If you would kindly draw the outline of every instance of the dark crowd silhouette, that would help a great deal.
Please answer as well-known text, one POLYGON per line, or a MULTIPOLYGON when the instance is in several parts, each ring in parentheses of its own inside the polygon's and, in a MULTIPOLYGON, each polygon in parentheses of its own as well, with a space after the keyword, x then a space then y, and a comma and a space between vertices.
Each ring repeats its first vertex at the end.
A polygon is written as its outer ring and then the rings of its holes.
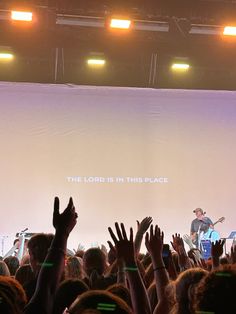
POLYGON ((225 241, 220 239, 211 243, 211 257, 203 258, 202 252, 192 242, 191 236, 173 233, 171 244, 165 244, 165 236, 161 226, 155 224, 151 217, 145 217, 141 222, 137 221, 137 230, 135 231, 122 223, 115 222, 113 226, 108 226, 106 245, 90 248, 86 250, 80 245, 77 250, 73 252, 67 248, 67 240, 79 218, 71 197, 67 206, 60 214, 59 198, 55 197, 52 218, 55 234, 35 234, 27 242, 22 233, 14 243, 14 249, 0 260, 0 314, 105 314, 201 314, 236 314, 235 294, 236 288, 236 243, 232 243, 231 252, 226 254, 224 249, 225 241), (146 254, 140 253, 141 243, 145 241, 146 254))

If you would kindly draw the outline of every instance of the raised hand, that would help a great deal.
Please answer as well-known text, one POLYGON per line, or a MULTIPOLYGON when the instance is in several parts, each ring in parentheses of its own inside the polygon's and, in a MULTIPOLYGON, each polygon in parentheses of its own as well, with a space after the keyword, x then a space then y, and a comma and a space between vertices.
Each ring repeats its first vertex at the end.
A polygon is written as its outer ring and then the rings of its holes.
POLYGON ((109 246, 110 250, 115 257, 117 255, 115 246, 109 241, 107 241, 107 242, 109 246))
POLYGON ((191 264, 188 258, 187 254, 185 250, 183 239, 181 238, 180 234, 175 233, 175 235, 172 235, 173 242, 171 242, 171 244, 174 250, 178 253, 179 257, 179 263, 181 267, 183 267, 187 268, 191 266, 191 264))
POLYGON ((60 214, 59 211, 59 198, 55 197, 54 201, 53 220, 53 226, 55 227, 56 231, 47 255, 44 261, 45 265, 50 264, 54 267, 41 267, 38 277, 36 289, 33 296, 29 302, 24 310, 24 314, 47 313, 51 313, 52 311, 54 296, 62 277, 64 271, 66 250, 68 237, 70 233, 76 224, 77 214, 74 207, 72 198, 69 199, 69 202, 65 210, 60 214))
POLYGON ((201 261, 202 257, 201 253, 199 249, 192 249, 192 252, 194 259, 199 266, 201 266, 201 261))
POLYGON ((184 234, 186 235, 183 235, 183 239, 188 245, 190 249, 194 248, 194 246, 191 238, 188 234, 184 234))
POLYGON ((152 217, 145 217, 140 223, 137 219, 137 232, 140 233, 144 234, 148 229, 152 222, 152 217))
POLYGON ((171 244, 174 250, 179 254, 183 253, 184 245, 183 239, 181 238, 180 234, 175 233, 175 235, 172 235, 173 242, 171 242, 171 244))
POLYGON ((151 225, 149 234, 147 231, 145 238, 145 244, 147 249, 151 255, 151 256, 155 256, 159 257, 162 256, 163 244, 164 234, 157 225, 155 225, 155 229, 153 229, 153 225, 151 225))
MULTIPOLYGON (((112 239, 113 239, 116 251, 117 257, 117 259, 123 259, 126 265, 131 265, 136 262, 135 261, 134 245, 133 240, 133 231, 131 227, 130 230, 130 235, 129 239, 128 239, 125 228, 123 222, 119 225, 116 221, 115 225, 117 236, 116 236, 113 231, 109 226, 108 230, 112 239)), ((108 241, 109 246, 111 247, 112 245, 110 241, 108 241)))
POLYGON ((148 229, 150 225, 152 222, 152 217, 145 217, 140 223, 137 219, 137 232, 135 236, 134 245, 137 257, 140 250, 142 242, 143 236, 148 229))
MULTIPOLYGON (((123 222, 119 225, 116 221, 115 225, 117 236, 110 227, 108 228, 110 235, 114 242, 116 250, 117 256, 117 260, 122 262, 123 261, 125 265, 125 269, 127 278, 128 279, 129 287, 134 313, 139 314, 151 314, 151 310, 146 290, 138 269, 136 263, 134 246, 133 239, 133 231, 130 227, 130 235, 128 240, 125 228, 123 222)), ((108 242, 110 248, 112 243, 108 242)))
POLYGON ((218 240, 214 243, 212 243, 211 251, 212 257, 219 258, 223 253, 223 249, 225 242, 225 240, 218 240))
POLYGON ((74 206, 72 197, 70 197, 69 202, 65 210, 60 214, 59 211, 60 204, 59 203, 59 198, 55 196, 54 203, 53 222, 53 226, 55 227, 56 231, 61 232, 66 235, 69 236, 70 233, 73 229, 76 224, 78 215, 75 211, 75 207, 74 206))

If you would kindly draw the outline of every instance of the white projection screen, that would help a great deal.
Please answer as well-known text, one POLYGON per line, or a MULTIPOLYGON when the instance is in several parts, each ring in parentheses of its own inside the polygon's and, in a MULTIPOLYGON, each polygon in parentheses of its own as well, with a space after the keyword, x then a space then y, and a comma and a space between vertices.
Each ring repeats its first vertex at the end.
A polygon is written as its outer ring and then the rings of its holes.
POLYGON ((227 91, 177 90, 62 85, 54 85, 23 83, 10 83, 0 82, 1 190, 1 200, 0 207, 1 215, 0 230, 2 255, 12 244, 15 234, 28 227, 28 232, 54 232, 52 225, 53 196, 59 196, 62 210, 67 204, 69 197, 73 197, 75 205, 78 209, 78 222, 69 239, 69 248, 74 249, 80 243, 87 248, 95 245, 106 244, 109 239, 108 226, 114 226, 115 221, 124 222, 126 227, 132 226, 136 231, 136 220, 140 220, 146 216, 152 216, 154 223, 159 225, 165 233, 165 242, 170 242, 172 233, 189 234, 191 221, 194 217, 193 210, 200 206, 214 222, 220 217, 225 216, 225 222, 215 227, 222 237, 227 237, 236 227, 235 193, 236 189, 236 92, 227 91))

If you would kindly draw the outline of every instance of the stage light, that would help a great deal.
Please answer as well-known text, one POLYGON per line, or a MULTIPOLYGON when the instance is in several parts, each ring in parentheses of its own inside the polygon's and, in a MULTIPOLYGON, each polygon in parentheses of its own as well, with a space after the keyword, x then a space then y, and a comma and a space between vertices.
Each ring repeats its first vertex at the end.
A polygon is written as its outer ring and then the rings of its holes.
POLYGON ((231 26, 227 26, 225 27, 224 28, 223 35, 232 36, 236 36, 236 27, 234 26, 235 27, 231 26))
POLYGON ((0 52, 0 61, 10 61, 14 58, 13 54, 4 52, 0 52))
POLYGON ((131 25, 131 20, 117 19, 111 19, 110 24, 110 28, 115 29, 129 29, 131 25))
POLYGON ((87 62, 88 65, 91 66, 98 66, 100 67, 105 65, 106 61, 103 59, 88 59, 87 62))
POLYGON ((173 63, 171 67, 172 70, 175 71, 188 71, 190 67, 189 64, 185 63, 173 63))
POLYGON ((11 11, 11 19, 15 21, 22 21, 31 22, 33 17, 33 16, 32 12, 20 11, 11 11))

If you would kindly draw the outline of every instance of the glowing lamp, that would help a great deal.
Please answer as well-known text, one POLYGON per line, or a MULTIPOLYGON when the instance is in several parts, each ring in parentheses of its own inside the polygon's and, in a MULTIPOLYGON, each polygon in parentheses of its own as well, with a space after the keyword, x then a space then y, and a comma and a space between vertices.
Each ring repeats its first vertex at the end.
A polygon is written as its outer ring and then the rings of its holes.
POLYGON ((228 26, 224 27, 224 29, 223 34, 225 35, 232 36, 236 36, 236 27, 231 26, 228 26))
POLYGON ((183 63, 175 63, 173 64, 172 64, 171 68, 173 69, 171 70, 182 71, 187 71, 189 68, 190 67, 189 64, 183 63))
POLYGON ((33 15, 32 12, 18 11, 11 11, 11 19, 15 21, 24 21, 31 22, 32 20, 33 15))
POLYGON ((14 56, 12 55, 14 54, 9 53, 5 53, 1 52, 3 53, 0 52, 0 60, 7 61, 8 61, 12 60, 14 56))
POLYGON ((131 25, 131 21, 130 20, 116 19, 111 19, 110 26, 110 28, 123 29, 129 29, 131 25))
POLYGON ((103 59, 88 59, 87 62, 88 65, 91 66, 104 66, 105 64, 105 60, 103 59))

